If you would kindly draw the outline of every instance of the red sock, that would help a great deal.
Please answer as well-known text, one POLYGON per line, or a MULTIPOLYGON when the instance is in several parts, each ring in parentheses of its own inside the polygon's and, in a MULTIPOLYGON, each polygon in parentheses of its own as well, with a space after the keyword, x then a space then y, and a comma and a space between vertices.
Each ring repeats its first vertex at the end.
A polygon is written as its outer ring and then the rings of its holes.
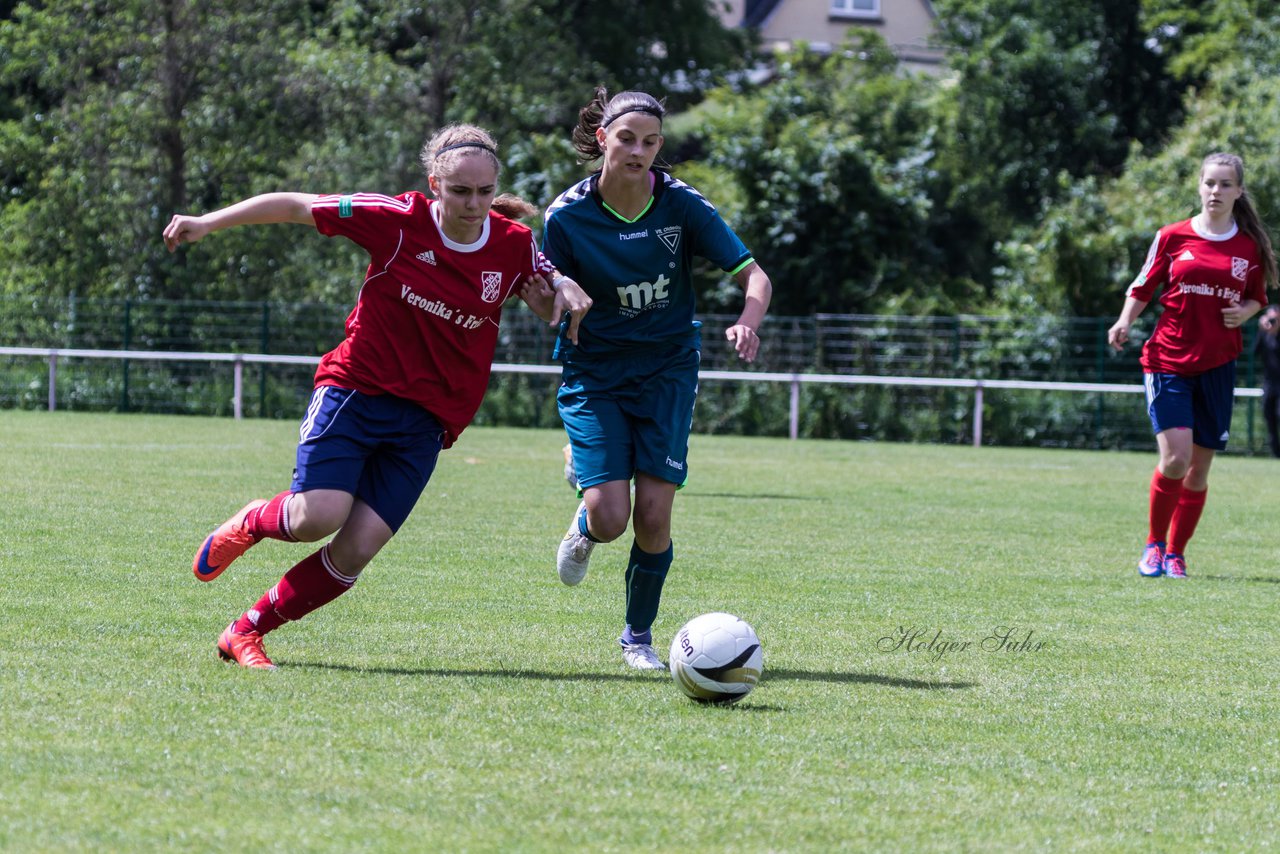
POLYGON ((256 542, 268 538, 293 542, 297 541, 290 530, 288 509, 290 500, 295 494, 287 491, 279 494, 270 500, 254 514, 250 514, 247 519, 248 527, 256 542))
POLYGON ((286 622, 296 620, 326 604, 349 590, 356 581, 356 577, 343 575, 329 560, 329 546, 327 545, 292 567, 276 585, 269 589, 250 610, 246 611, 236 622, 233 631, 239 633, 255 631, 265 635, 286 622))
POLYGON ((1182 479, 1166 478, 1157 468, 1154 472, 1150 487, 1149 524, 1148 543, 1165 542, 1171 520, 1177 507, 1183 487, 1182 479))
POLYGON ((1203 510, 1207 495, 1207 488, 1199 492, 1184 488, 1171 521, 1168 551, 1178 554, 1183 554, 1187 544, 1193 535, 1203 510))

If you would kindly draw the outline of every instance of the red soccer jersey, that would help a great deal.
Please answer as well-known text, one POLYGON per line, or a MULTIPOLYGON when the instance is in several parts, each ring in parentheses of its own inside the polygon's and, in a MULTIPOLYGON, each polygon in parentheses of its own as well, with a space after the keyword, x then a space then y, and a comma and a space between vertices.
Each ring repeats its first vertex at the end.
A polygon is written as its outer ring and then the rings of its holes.
POLYGON ((1163 285, 1160 301, 1163 309, 1153 333, 1144 346, 1141 363, 1145 371, 1194 376, 1238 358, 1243 348, 1241 329, 1229 329, 1224 325, 1221 309, 1250 298, 1265 306, 1267 302, 1258 246, 1236 227, 1221 236, 1200 231, 1194 219, 1165 226, 1158 231, 1141 272, 1127 290, 1127 295, 1148 303, 1163 285))
POLYGON ((516 287, 535 271, 548 273, 553 267, 540 256, 530 229, 491 211, 475 244, 458 244, 445 236, 433 211, 437 203, 415 190, 395 197, 367 194, 319 196, 310 209, 321 234, 346 236, 371 254, 367 275, 345 326, 346 339, 323 357, 315 375, 315 386, 340 386, 371 394, 391 394, 415 402, 432 414, 446 431, 444 446, 449 447, 473 418, 486 391, 495 349, 502 306, 516 287))

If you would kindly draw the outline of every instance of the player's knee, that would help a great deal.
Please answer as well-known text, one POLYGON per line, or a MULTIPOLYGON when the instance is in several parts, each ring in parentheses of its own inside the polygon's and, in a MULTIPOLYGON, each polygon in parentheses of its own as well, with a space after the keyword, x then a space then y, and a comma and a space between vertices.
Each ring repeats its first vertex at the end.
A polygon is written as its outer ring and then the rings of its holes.
POLYGON ((329 557, 337 571, 344 575, 353 577, 358 576, 377 554, 381 547, 358 543, 336 541, 330 545, 329 557))
POLYGON ((589 510, 588 519, 588 526, 593 537, 602 542, 610 542, 619 538, 625 532, 628 522, 629 508, 623 508, 610 504, 602 504, 589 510))
POLYGON ((1175 479, 1183 478, 1187 473, 1190 467, 1191 455, 1180 451, 1171 451, 1162 455, 1160 467, 1161 472, 1165 477, 1175 479))
POLYGON ((669 538, 671 525, 671 507, 649 504, 637 504, 634 517, 634 528, 637 538, 653 542, 664 541, 669 538))
POLYGON ((352 497, 344 493, 334 493, 330 491, 298 493, 290 502, 290 531, 294 537, 303 542, 313 542, 328 536, 341 528, 350 514, 352 503, 352 497))

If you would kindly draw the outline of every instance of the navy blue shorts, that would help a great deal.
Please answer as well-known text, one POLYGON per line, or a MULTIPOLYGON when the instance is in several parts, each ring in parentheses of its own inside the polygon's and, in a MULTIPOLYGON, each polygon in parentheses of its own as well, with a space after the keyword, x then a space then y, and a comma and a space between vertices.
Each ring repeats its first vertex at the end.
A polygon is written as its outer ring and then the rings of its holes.
POLYGON ((291 491, 302 492, 323 488, 344 491, 367 503, 395 533, 404 523, 433 473, 445 432, 432 415, 415 403, 390 395, 370 395, 339 387, 323 386, 316 388, 299 430, 300 436, 291 491))
POLYGON ((566 364, 557 398, 559 411, 572 447, 572 454, 581 489, 616 480, 631 480, 637 471, 683 486, 688 474, 688 443, 698 386, 699 351, 675 346, 649 353, 566 364))
POLYGON ((1189 377, 1167 373, 1144 373, 1144 379, 1149 416, 1155 434, 1174 428, 1190 428, 1193 432, 1193 443, 1198 446, 1219 451, 1224 450, 1227 444, 1233 409, 1236 372, 1236 362, 1233 360, 1199 375, 1189 377))

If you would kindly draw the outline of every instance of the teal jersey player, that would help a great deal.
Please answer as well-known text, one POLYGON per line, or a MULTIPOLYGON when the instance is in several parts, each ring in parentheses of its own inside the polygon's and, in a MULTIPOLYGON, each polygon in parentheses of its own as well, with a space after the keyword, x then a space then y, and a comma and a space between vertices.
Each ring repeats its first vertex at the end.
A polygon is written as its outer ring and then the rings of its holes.
POLYGON ((546 212, 543 251, 549 260, 573 279, 593 298, 592 311, 583 319, 576 348, 563 339, 559 342, 561 357, 570 362, 579 358, 614 357, 621 353, 670 343, 698 350, 692 270, 695 256, 703 258, 734 276, 753 262, 752 256, 709 201, 694 188, 664 172, 650 170, 648 177, 652 199, 637 218, 627 219, 609 206, 600 193, 600 174, 590 176, 560 195, 546 212))
POLYGON ((562 193, 546 212, 543 253, 592 299, 591 311, 581 320, 574 343, 566 326, 556 345, 564 373, 556 401, 570 441, 566 470, 583 498, 557 551, 557 570, 563 583, 574 586, 584 579, 594 546, 620 538, 630 523, 635 537, 625 567, 625 626, 619 639, 626 665, 643 670, 666 669, 654 650, 652 631, 665 579, 673 561, 671 522, 675 492, 688 478, 688 442, 697 390, 701 343, 691 274, 695 256, 704 258, 729 273, 745 292, 745 309, 724 335, 742 360, 753 361, 759 349, 758 330, 773 292, 767 275, 707 199, 691 187, 652 166, 662 144, 663 104, 643 92, 623 92, 611 98, 602 88, 580 113, 573 144, 586 163, 602 158, 601 170, 562 193))

